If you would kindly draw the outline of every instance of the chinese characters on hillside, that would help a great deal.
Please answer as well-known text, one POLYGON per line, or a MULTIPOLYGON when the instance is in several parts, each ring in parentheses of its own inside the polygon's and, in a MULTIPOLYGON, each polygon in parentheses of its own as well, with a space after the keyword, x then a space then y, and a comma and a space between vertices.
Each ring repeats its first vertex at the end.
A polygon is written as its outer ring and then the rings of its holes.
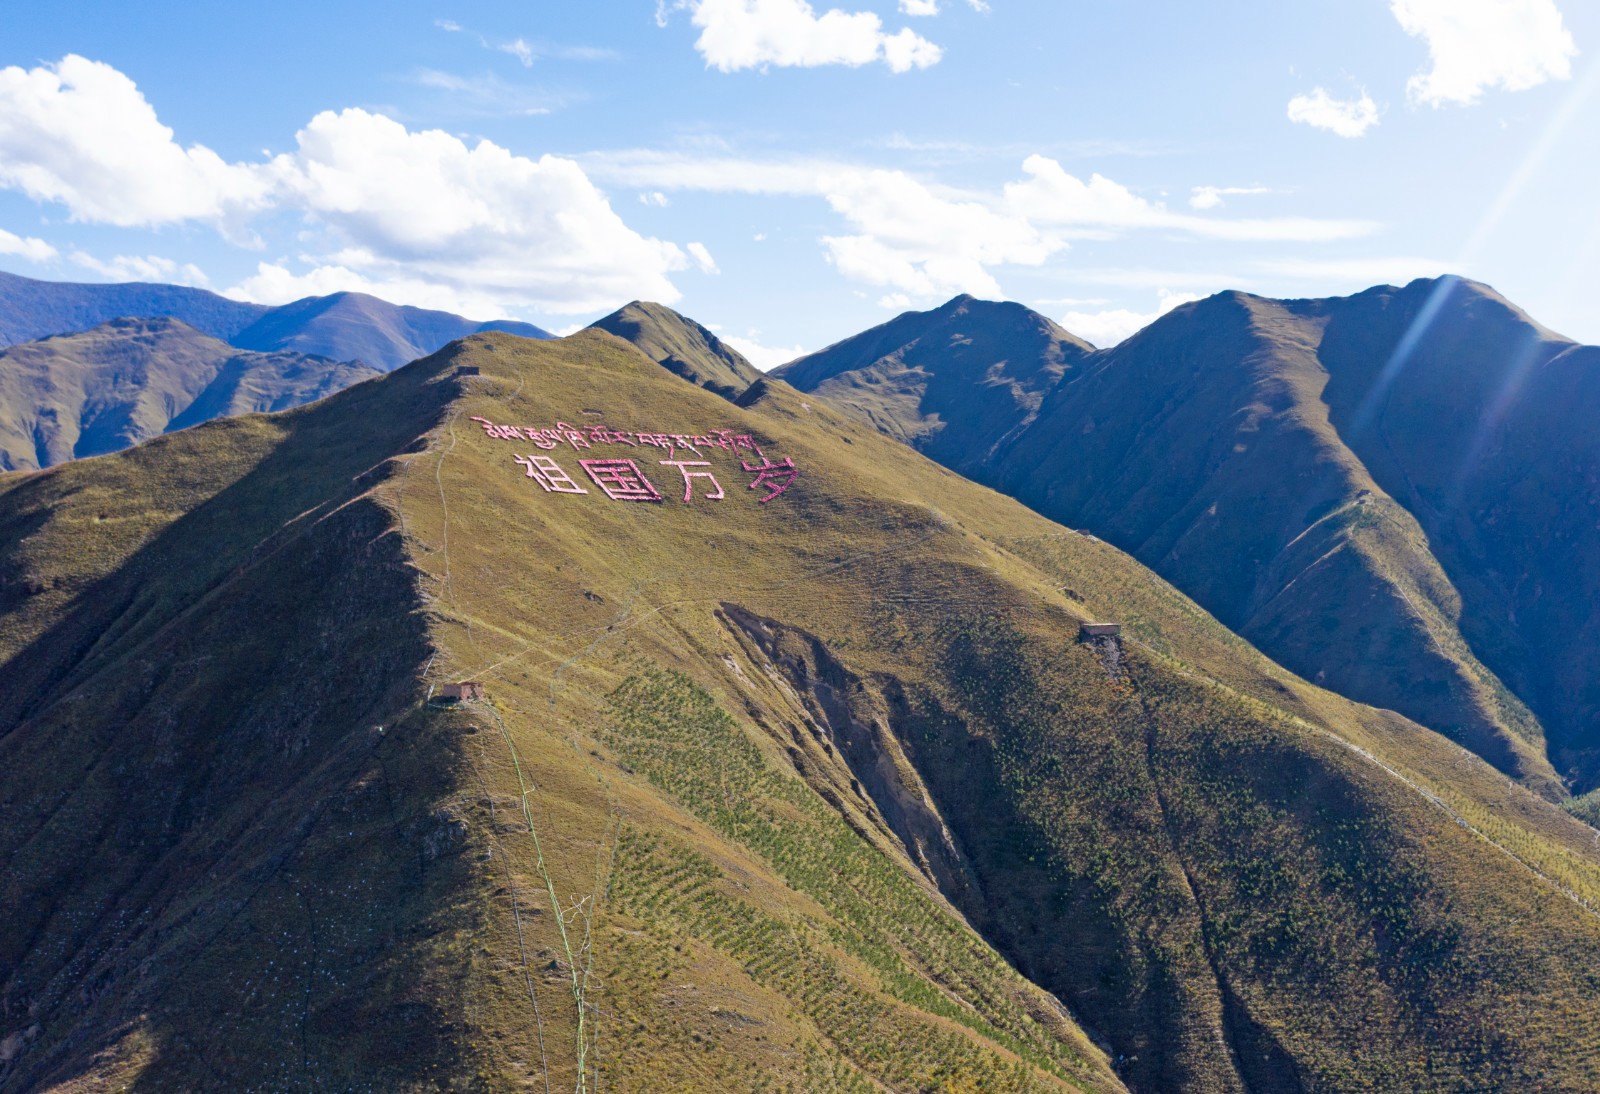
POLYGON ((527 442, 540 452, 529 456, 513 452, 513 461, 548 494, 590 494, 590 484, 611 501, 661 502, 682 483, 682 502, 723 501, 727 494, 708 455, 724 452, 734 466, 721 469, 724 476, 747 478, 746 489, 762 492, 757 501, 764 505, 785 492, 800 473, 789 457, 777 461, 766 455, 752 436, 719 429, 697 434, 617 431, 601 425, 578 427, 559 421, 550 429, 497 424, 485 418, 472 416, 490 438, 527 442), (595 456, 572 459, 589 485, 585 485, 548 453, 566 446, 574 457, 587 452, 595 456), (619 446, 660 451, 629 456, 599 456, 598 446, 619 446), (695 458, 680 458, 679 450, 695 458))

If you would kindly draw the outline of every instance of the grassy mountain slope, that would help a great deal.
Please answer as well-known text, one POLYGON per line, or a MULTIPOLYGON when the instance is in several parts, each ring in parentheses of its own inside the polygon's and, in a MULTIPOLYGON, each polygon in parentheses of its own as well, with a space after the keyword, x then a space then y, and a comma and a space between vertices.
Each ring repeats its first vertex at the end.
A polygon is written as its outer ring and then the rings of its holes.
POLYGON ((701 325, 665 306, 651 302, 635 301, 590 325, 628 341, 674 374, 731 400, 736 398, 763 375, 759 369, 701 325))
POLYGON ((1179 309, 1100 358, 1081 378, 1052 392, 1036 423, 991 470, 994 483, 1045 513, 1094 529, 1154 567, 1287 667, 1349 696, 1404 713, 1462 742, 1503 770, 1552 794, 1561 793, 1537 721, 1484 664, 1460 633, 1461 599, 1410 508, 1394 499, 1341 437, 1322 398, 1330 373, 1318 355, 1323 321, 1245 294, 1225 294, 1179 309))
POLYGON ((0 350, 0 470, 32 469, 121 449, 167 431, 181 429, 214 417, 283 409, 314 400, 376 374, 366 366, 288 352, 258 353, 238 350, 175 319, 116 319, 85 332, 46 338, 0 350))
POLYGON ((934 459, 963 473, 984 465, 1002 440, 1026 427, 1037 410, 1042 397, 1094 349, 1041 315, 1017 304, 981 301, 963 294, 930 313, 906 313, 885 324, 780 367, 773 373, 800 389, 815 392, 867 419, 890 436, 911 443, 934 459))
POLYGON ((552 335, 531 324, 502 321, 480 323, 445 312, 391 304, 366 294, 344 291, 321 297, 312 297, 274 308, 228 339, 239 347, 266 352, 284 350, 361 362, 385 372, 437 350, 450 341, 479 331, 498 330, 533 338, 548 338, 552 335))
POLYGON ((636 1090, 1140 1090, 1594 1089, 1600 1051, 1590 1020, 1600 995, 1600 873, 1588 829, 1435 734, 1292 678, 1123 553, 1069 532, 768 378, 732 406, 600 331, 555 343, 485 335, 304 409, 210 423, 110 457, 0 480, 0 672, 23 683, 0 702, 0 794, 8 920, 0 929, 8 1083, 20 1088, 544 1089, 636 1090), (800 476, 764 505, 732 452, 699 446, 725 497, 697 478, 691 503, 660 449, 597 442, 586 452, 491 436, 476 420, 751 434, 800 476), (665 501, 609 501, 576 461, 624 455, 637 459, 665 501), (588 494, 546 492, 515 456, 553 458, 588 494), (481 680, 489 697, 452 709, 421 702, 432 684, 481 680), (1123 619, 1123 643, 1079 644, 1078 619, 1123 619))
POLYGON ((0 271, 0 347, 65 333, 85 331, 116 318, 172 316, 219 339, 228 340, 270 310, 267 306, 232 300, 202 289, 153 283, 95 284, 45 282, 0 271))

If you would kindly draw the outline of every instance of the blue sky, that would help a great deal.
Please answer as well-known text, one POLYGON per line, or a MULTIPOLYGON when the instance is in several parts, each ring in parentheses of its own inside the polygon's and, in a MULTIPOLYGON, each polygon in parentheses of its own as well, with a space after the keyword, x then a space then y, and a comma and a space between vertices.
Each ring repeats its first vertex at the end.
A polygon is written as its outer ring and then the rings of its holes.
POLYGON ((0 39, 0 268, 45 279, 182 281, 273 303, 347 287, 482 318, 514 316, 566 331, 637 297, 659 299, 708 324, 766 366, 959 292, 1023 301, 1099 344, 1114 342, 1178 301, 1232 287, 1272 296, 1320 296, 1450 271, 1487 281, 1557 332, 1600 343, 1600 5, 1563 0, 1327 0, 1219 5, 1063 0, 666 0, 458 5, 391 0, 382 4, 175 5, 73 4, 13 6, 0 39))

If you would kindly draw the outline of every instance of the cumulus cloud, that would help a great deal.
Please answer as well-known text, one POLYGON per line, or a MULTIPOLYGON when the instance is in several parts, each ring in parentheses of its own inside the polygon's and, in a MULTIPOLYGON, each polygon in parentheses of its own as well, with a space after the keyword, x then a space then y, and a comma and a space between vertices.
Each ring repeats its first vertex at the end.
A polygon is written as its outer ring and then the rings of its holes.
POLYGON ((31 262, 43 262, 57 257, 58 253, 55 247, 41 239, 30 237, 22 237, 0 228, 0 255, 10 255, 20 257, 31 262))
POLYGON ((112 281, 139 281, 168 283, 195 286, 209 286, 209 279, 201 269, 194 264, 182 263, 160 256, 140 256, 120 255, 105 261, 80 250, 74 250, 69 257, 73 263, 112 281))
POLYGON ((35 200, 65 204, 73 220, 127 227, 147 227, 189 220, 220 220, 267 206, 276 182, 270 165, 229 164, 203 145, 180 146, 131 79, 109 65, 70 54, 56 64, 26 70, 13 66, 0 69, 0 187, 21 191, 35 200))
POLYGON ((293 198, 342 248, 333 254, 334 264, 385 280, 417 275, 459 291, 495 295, 507 302, 534 302, 556 313, 596 310, 633 297, 673 302, 680 296, 666 275, 688 265, 677 245, 639 235, 625 224, 575 161, 549 155, 530 160, 484 139, 472 146, 440 130, 414 132, 385 116, 349 109, 318 114, 297 136, 298 152, 275 161, 293 198))
POLYGON ((1269 188, 1257 186, 1240 187, 1194 186, 1189 199, 1190 207, 1197 210, 1207 210, 1219 207, 1224 204, 1224 196, 1238 196, 1262 194, 1271 192, 1269 188))
POLYGON ((1358 138, 1378 122, 1378 111, 1375 102, 1363 92, 1359 99, 1341 100, 1334 97, 1324 88, 1318 86, 1311 93, 1294 96, 1288 103, 1287 114, 1289 120, 1329 131, 1346 138, 1358 138))
POLYGON ((1404 31, 1427 42, 1432 67, 1407 81, 1410 100, 1438 107, 1450 103, 1468 104, 1477 100, 1485 89, 1524 90, 1554 79, 1568 79, 1577 49, 1553 0, 1391 0, 1390 9, 1404 31))
POLYGON ((1108 347, 1119 343, 1150 324, 1177 306, 1198 299, 1196 295, 1170 292, 1164 289, 1159 292, 1156 310, 1149 312, 1139 312, 1129 309, 1110 309, 1093 312, 1069 311, 1060 320, 1062 326, 1098 347, 1108 347))
POLYGON ((498 313, 531 305, 556 313, 601 310, 630 297, 674 301, 680 298, 668 275, 690 265, 683 251, 672 243, 642 236, 627 226, 576 161, 555 156, 523 157, 485 139, 472 145, 438 130, 413 131, 382 115, 356 109, 318 114, 296 135, 296 150, 256 163, 227 163, 202 145, 181 146, 129 78, 107 65, 71 55, 55 65, 0 70, 0 186, 67 207, 72 219, 136 228, 195 221, 213 223, 231 234, 259 213, 285 213, 302 217, 309 272, 295 274, 276 263, 240 286, 241 291, 277 292, 285 277, 338 282, 344 287, 395 286, 395 299, 412 304, 443 297, 473 301, 498 313))
POLYGON ((899 11, 906 15, 916 17, 935 16, 939 13, 938 0, 899 0, 899 11))
MULTIPOLYGON (((769 66, 810 67, 839 64, 855 67, 881 61, 897 74, 937 64, 943 54, 939 46, 904 27, 893 35, 885 32, 881 18, 871 11, 849 12, 832 8, 819 15, 807 0, 679 0, 672 9, 690 9, 692 24, 702 30, 694 46, 709 66, 725 72, 769 66)), ((658 23, 665 23, 666 4, 658 8, 658 23)), ((926 4, 927 0, 912 0, 916 4, 926 4)))

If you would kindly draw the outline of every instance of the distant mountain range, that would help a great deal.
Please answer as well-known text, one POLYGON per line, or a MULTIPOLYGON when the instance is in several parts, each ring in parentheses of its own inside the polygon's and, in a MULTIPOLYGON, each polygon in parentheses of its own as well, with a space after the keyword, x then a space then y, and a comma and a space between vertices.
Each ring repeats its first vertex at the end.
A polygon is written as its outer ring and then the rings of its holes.
POLYGON ((492 329, 543 340, 554 336, 534 325, 507 320, 477 322, 444 312, 394 305, 361 293, 340 293, 272 307, 235 301, 201 289, 157 284, 82 284, 43 282, 0 272, 0 351, 0 398, 0 470, 28 469, 116 450, 163 431, 183 428, 219 415, 281 409, 321 397, 376 373, 390 370, 470 334, 492 329))
POLYGON ((1600 506, 1600 350, 1554 336, 1484 285, 1449 279, 1373 289, 1349 298, 1278 301, 1232 292, 1180 307, 1113 349, 1093 350, 1018 306, 958 298, 935 310, 908 314, 774 371, 960 471, 1021 500, 1048 517, 1103 535, 1175 583, 1233 629, 1295 672, 1360 701, 1395 709, 1448 735, 1530 785, 1560 797, 1557 769, 1585 790, 1600 778, 1600 506))
POLYGON ((555 336, 535 325, 509 320, 477 322, 445 312, 392 304, 362 293, 344 292, 309 298, 276 307, 236 301, 202 289, 149 283, 93 284, 44 282, 0 272, 0 347, 57 334, 84 331, 116 318, 175 318, 201 332, 240 348, 261 352, 290 351, 364 364, 386 372, 474 332, 496 330, 544 340, 555 336))

